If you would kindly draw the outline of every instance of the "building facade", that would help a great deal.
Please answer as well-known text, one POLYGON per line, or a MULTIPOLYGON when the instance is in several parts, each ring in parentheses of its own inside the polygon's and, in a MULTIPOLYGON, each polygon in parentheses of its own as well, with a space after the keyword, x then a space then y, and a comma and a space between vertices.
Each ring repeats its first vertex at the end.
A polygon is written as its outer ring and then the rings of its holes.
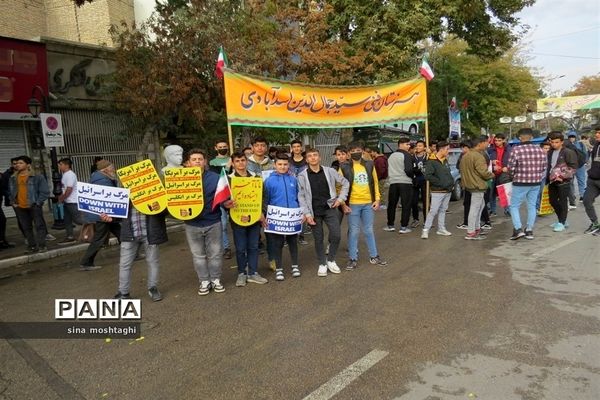
POLYGON ((19 39, 30 40, 40 37, 47 37, 78 42, 112 47, 114 43, 108 31, 111 25, 120 25, 122 20, 131 25, 134 21, 134 0, 95 0, 91 3, 86 3, 80 7, 75 6, 73 0, 11 0, 2 2, 2 12, 0 12, 0 36, 10 37, 19 39))

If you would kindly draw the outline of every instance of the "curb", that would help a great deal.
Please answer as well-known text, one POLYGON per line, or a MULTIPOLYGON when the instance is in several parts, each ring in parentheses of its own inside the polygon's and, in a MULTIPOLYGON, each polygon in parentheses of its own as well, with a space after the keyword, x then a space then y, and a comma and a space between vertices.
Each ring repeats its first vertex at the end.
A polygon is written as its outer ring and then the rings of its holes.
MULTIPOLYGON (((89 245, 88 242, 74 245, 50 250, 44 253, 38 253, 30 255, 26 255, 0 260, 0 270, 21 265, 38 262, 66 255, 79 253, 85 251, 89 245)), ((184 231, 184 223, 176 223, 167 227, 167 231, 168 233, 184 231)), ((108 246, 113 246, 118 244, 116 237, 111 237, 108 242, 108 246)))

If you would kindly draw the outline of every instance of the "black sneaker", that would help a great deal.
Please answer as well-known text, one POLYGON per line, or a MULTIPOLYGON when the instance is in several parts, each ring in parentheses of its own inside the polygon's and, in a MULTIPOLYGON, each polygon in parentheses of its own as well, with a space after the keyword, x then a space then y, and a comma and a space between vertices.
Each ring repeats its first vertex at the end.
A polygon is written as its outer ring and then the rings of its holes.
POLYGON ((59 242, 57 244, 61 246, 66 245, 73 244, 77 242, 74 237, 66 237, 66 238, 59 242))
POLYGON ((375 265, 384 266, 388 264, 388 262, 384 260, 383 260, 378 256, 374 257, 371 257, 370 259, 370 263, 375 265))
POLYGON ((531 240, 535 239, 534 238, 532 230, 526 230, 525 233, 525 239, 531 240))
POLYGON ((128 293, 122 293, 119 291, 112 297, 115 299, 130 299, 130 294, 128 293))
POLYGON ((349 260, 346 266, 346 270, 354 270, 358 267, 357 260, 349 260))
POLYGON ((46 253, 48 250, 46 246, 41 246, 38 251, 40 253, 46 253))
POLYGON ((14 244, 4 241, 2 242, 0 242, 0 249, 7 249, 16 247, 14 245, 14 244))
POLYGON ((299 240, 298 238, 298 243, 301 245, 308 245, 308 243, 304 238, 300 238, 299 240))
POLYGON ((223 257, 226 259, 231 259, 232 257, 232 253, 230 248, 226 248, 223 253, 223 257))
POLYGON ((583 232, 586 234, 593 234, 598 231, 600 231, 600 224, 596 222, 597 223, 591 223, 589 227, 583 232))
POLYGON ((153 302, 161 301, 162 300, 162 296, 160 292, 156 286, 155 286, 148 288, 148 293, 153 302))
POLYGON ((103 267, 96 265, 88 266, 84 265, 80 265, 80 271, 92 271, 101 269, 103 267))
POLYGON ((511 237, 510 236, 510 240, 517 240, 525 236, 525 234, 522 229, 513 229, 513 233, 511 237))
POLYGON ((38 252, 38 248, 36 247, 28 247, 26 251, 25 252, 26 255, 33 254, 37 253, 38 252))

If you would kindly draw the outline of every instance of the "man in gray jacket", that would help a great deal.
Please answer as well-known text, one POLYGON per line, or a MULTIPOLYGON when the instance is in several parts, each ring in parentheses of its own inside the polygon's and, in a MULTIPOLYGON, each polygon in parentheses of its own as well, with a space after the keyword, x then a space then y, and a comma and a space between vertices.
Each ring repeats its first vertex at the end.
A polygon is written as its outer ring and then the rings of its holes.
POLYGON ((298 198, 300 206, 305 214, 307 223, 312 226, 316 252, 319 263, 318 276, 327 276, 328 271, 337 274, 341 272, 335 261, 335 258, 340 241, 340 223, 337 208, 343 204, 347 197, 349 186, 349 181, 332 168, 321 165, 319 150, 309 148, 306 152, 306 161, 309 167, 298 174, 299 193, 298 198), (323 224, 327 225, 329 232, 329 252, 326 259, 324 244, 323 224), (341 187, 339 195, 336 191, 336 185, 341 187))
POLYGON ((411 229, 408 226, 412 209, 413 181, 415 166, 414 158, 408 151, 410 147, 410 138, 403 137, 398 140, 398 150, 389 156, 388 163, 388 178, 390 186, 388 198, 387 219, 387 225, 383 230, 393 232, 394 228, 396 209, 399 199, 402 206, 401 225, 398 231, 401 234, 410 233, 411 229))

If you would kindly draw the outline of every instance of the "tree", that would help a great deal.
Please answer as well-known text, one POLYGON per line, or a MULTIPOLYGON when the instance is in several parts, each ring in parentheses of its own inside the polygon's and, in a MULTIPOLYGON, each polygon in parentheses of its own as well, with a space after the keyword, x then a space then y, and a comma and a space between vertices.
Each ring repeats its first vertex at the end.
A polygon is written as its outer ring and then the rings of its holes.
MULTIPOLYGON (((156 15, 140 29, 127 26, 112 30, 119 45, 116 56, 118 65, 116 98, 121 106, 145 121, 167 131, 194 133, 199 140, 207 141, 226 132, 222 83, 213 77, 218 45, 224 45, 234 69, 242 72, 314 83, 346 85, 379 83, 415 77, 424 46, 438 46, 450 32, 456 32, 468 44, 461 50, 478 59, 493 60, 515 40, 509 28, 518 22, 513 15, 533 0, 491 0, 487 2, 473 2, 469 0, 416 0, 409 2, 394 0, 361 1, 353 0, 308 1, 304 0, 188 0, 160 0, 156 15)), ((483 123, 489 113, 482 107, 501 108, 503 104, 495 105, 479 103, 475 121, 483 123)), ((487 84, 482 75, 481 84, 487 84)))
POLYGON ((469 53, 467 43, 462 40, 450 38, 442 46, 431 48, 431 60, 434 65, 436 76, 429 85, 428 98, 432 136, 447 137, 448 131, 448 106, 452 97, 456 96, 459 106, 466 98, 469 107, 462 114, 463 131, 474 134, 478 133, 480 128, 500 129, 498 118, 505 116, 524 115, 528 104, 534 104, 538 94, 539 82, 519 58, 517 49, 513 48, 502 56, 490 61, 469 53), (465 118, 468 112, 469 118, 465 118))
POLYGON ((576 96, 583 95, 600 94, 600 73, 595 75, 587 76, 583 76, 574 86, 572 90, 565 93, 564 92, 564 96, 576 96))

